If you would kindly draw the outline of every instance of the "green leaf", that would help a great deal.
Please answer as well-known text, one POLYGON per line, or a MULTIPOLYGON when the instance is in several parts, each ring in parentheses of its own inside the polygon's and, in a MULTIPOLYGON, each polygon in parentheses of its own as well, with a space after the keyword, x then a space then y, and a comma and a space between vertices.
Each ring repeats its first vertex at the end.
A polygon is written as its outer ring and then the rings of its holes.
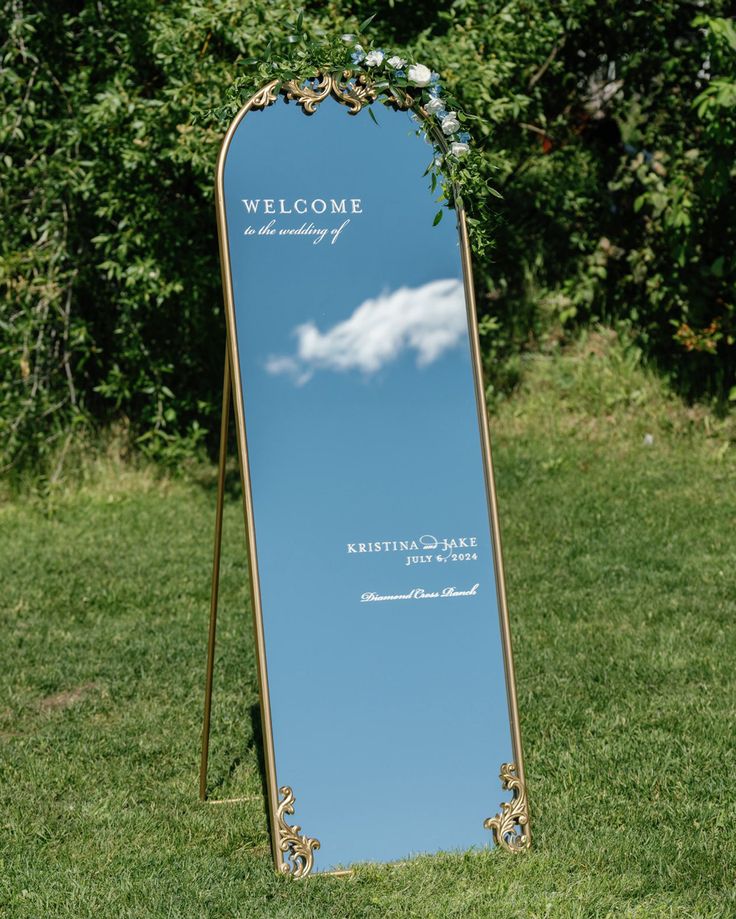
POLYGON ((435 216, 434 220, 433 221, 433 226, 437 226, 440 222, 442 218, 444 213, 444 209, 440 209, 435 216))
POLYGON ((367 110, 370 117, 377 126, 379 124, 374 113, 373 109, 371 105, 369 105, 368 107, 367 105, 367 110))
POLYGON ((375 18, 377 14, 375 13, 369 17, 362 22, 359 27, 359 32, 363 32, 371 23, 375 18))

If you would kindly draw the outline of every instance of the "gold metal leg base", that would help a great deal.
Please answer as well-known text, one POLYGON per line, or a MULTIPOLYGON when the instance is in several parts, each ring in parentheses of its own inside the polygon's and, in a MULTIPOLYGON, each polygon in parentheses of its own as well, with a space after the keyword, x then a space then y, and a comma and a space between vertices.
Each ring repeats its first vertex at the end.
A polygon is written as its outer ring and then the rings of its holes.
POLYGON ((224 374, 217 488, 217 494, 210 610, 202 739, 199 780, 199 797, 201 801, 207 800, 207 778, 212 697, 219 584, 221 554, 225 475, 231 391, 231 378, 229 354, 226 346, 224 365, 224 374))

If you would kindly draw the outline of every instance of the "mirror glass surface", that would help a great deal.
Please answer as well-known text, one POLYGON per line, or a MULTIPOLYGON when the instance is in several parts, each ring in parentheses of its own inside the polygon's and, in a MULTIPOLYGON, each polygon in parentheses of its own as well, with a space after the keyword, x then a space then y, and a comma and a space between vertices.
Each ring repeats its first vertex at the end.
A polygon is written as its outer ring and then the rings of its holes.
POLYGON ((325 871, 363 861, 392 861, 422 853, 492 846, 491 833, 482 825, 510 795, 499 785, 499 767, 513 757, 487 489, 458 230, 452 210, 433 226, 439 206, 424 173, 433 153, 407 114, 373 104, 377 125, 365 109, 356 116, 329 98, 310 116, 281 97, 274 105, 246 114, 232 137, 225 162, 223 187, 233 290, 236 353, 242 389, 277 781, 294 789, 295 815, 289 820, 320 841, 313 871, 325 871))

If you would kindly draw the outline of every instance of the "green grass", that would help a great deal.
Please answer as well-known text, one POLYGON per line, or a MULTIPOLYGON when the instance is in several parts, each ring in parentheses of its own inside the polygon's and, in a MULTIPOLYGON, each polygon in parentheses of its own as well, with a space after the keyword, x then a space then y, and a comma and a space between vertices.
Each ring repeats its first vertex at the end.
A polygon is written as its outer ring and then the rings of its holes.
MULTIPOLYGON (((233 490, 226 507, 222 601, 210 781, 213 798, 242 798, 234 804, 199 804, 197 775, 214 501, 213 472, 176 482, 108 463, 85 470, 86 483, 40 500, 15 498, 0 509, 1 633, 0 656, 0 916, 23 917, 266 917, 280 919, 339 917, 723 917, 736 915, 736 637, 734 458, 724 422, 678 404, 628 353, 602 335, 589 338, 563 358, 536 358, 527 369, 525 386, 494 419, 494 446, 534 835, 533 852, 515 859, 499 852, 427 857, 403 866, 361 866, 352 878, 318 878, 295 884, 272 872, 258 758, 257 694, 239 498, 233 490)), ((297 704, 311 705, 307 689, 297 704)))

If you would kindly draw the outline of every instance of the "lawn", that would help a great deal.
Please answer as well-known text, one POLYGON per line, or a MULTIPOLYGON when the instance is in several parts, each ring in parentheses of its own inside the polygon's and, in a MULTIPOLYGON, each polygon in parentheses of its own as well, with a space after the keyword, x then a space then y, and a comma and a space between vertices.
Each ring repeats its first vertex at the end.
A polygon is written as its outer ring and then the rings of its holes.
POLYGON ((0 506, 1 640, 0 655, 0 915, 4 917, 137 917, 264 917, 286 919, 341 917, 724 917, 736 915, 736 599, 734 571, 736 462, 727 427, 703 409, 683 407, 626 351, 603 334, 591 337, 563 357, 537 357, 528 363, 524 386, 493 417, 494 450, 534 838, 532 852, 515 858, 501 852, 428 856, 402 866, 361 866, 351 878, 318 877, 296 884, 272 871, 258 755, 258 700, 244 557, 243 522, 235 475, 227 500, 210 786, 212 797, 234 802, 201 804, 196 797, 214 504, 214 471, 204 468, 173 478, 107 460, 80 467, 81 484, 55 488, 47 498, 10 497, 0 506))

